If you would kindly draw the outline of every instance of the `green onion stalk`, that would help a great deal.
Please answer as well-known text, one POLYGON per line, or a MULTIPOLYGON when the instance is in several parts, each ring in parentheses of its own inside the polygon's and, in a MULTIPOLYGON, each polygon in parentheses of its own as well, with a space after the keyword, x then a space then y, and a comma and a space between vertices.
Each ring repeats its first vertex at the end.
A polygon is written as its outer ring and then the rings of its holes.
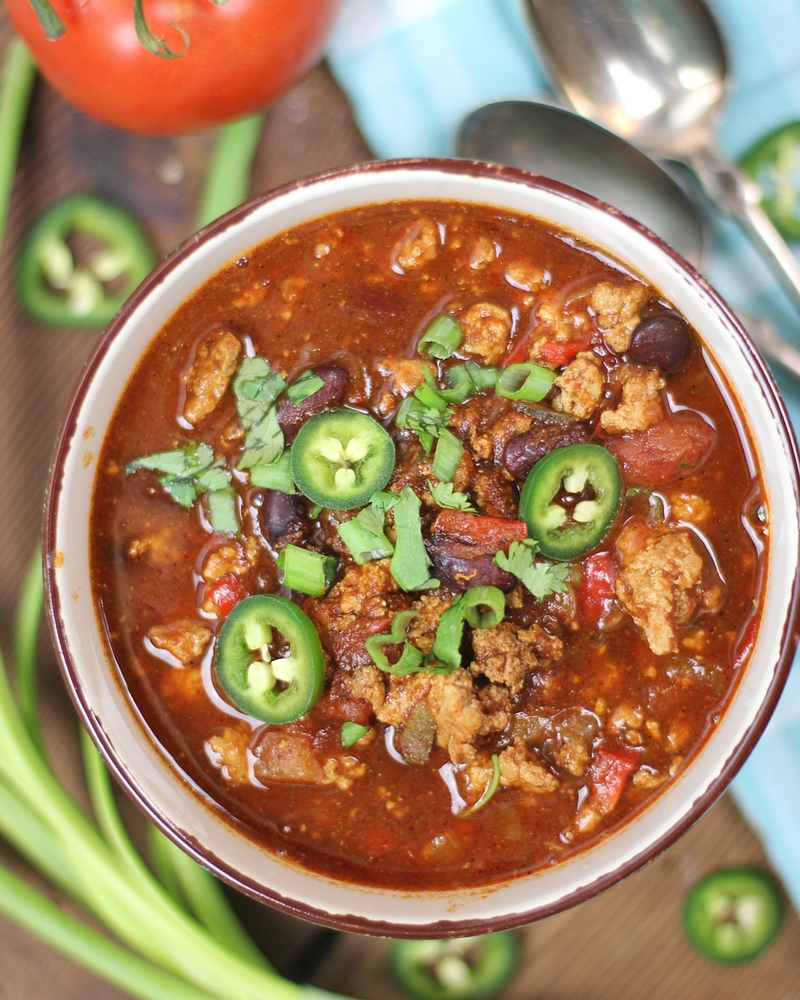
MULTIPOLYGON (((55 948, 133 996, 149 1000, 305 1000, 336 996, 282 979, 250 939, 215 878, 154 829, 155 863, 164 881, 154 875, 133 846, 116 807, 110 777, 89 738, 83 735, 85 772, 94 818, 84 812, 61 786, 47 758, 36 703, 36 647, 43 601, 41 558, 37 552, 25 578, 18 609, 14 643, 16 700, 0 654, 0 835, 46 877, 105 925, 117 941, 61 911, 52 901, 0 865, 0 911, 55 948)), ((4 232, 18 155, 36 68, 22 41, 13 38, 6 50, 0 90, 0 240, 4 232)), ((246 198, 250 168, 261 128, 260 115, 221 128, 197 222, 202 225, 246 198)))
POLYGON ((65 913, 19 878, 0 866, 0 910, 60 951, 131 994, 149 1000, 302 1000, 325 993, 284 980, 271 966, 246 933, 217 880, 156 830, 150 834, 156 846, 155 868, 165 877, 161 882, 134 849, 115 804, 111 780, 92 742, 82 733, 85 772, 94 819, 84 812, 59 783, 39 741, 40 729, 34 694, 36 641, 43 601, 39 553, 32 562, 17 617, 16 636, 18 698, 28 706, 25 719, 13 696, 10 681, 0 656, 0 833, 31 864, 106 926, 117 940, 112 940, 65 913))

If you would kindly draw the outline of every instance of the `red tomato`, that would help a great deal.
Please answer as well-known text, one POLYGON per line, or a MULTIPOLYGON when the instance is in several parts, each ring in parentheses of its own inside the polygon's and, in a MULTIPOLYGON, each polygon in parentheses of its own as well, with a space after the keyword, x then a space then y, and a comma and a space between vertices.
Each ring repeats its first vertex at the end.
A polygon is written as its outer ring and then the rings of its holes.
POLYGON ((592 340, 591 335, 587 335, 567 342, 546 342, 539 349, 540 358, 555 369, 569 363, 580 353, 588 350, 591 346, 592 340))
POLYGON ((136 37, 132 0, 51 0, 67 30, 55 41, 48 40, 28 0, 5 0, 10 19, 29 47, 43 75, 58 92, 86 114, 109 125, 129 131, 155 135, 195 132, 260 110, 300 79, 319 59, 339 0, 229 0, 220 6, 211 0, 146 0, 145 15, 152 33, 183 55, 166 59, 147 50, 136 37))
POLYGON ((618 566, 612 554, 608 552, 598 552, 588 557, 583 564, 583 579, 577 590, 577 597, 582 614, 589 621, 599 626, 608 613, 615 599, 615 583, 618 572, 618 566))
POLYGON ((635 750, 623 747, 600 747, 597 752, 589 773, 592 779, 592 788, 589 804, 603 815, 609 814, 615 807, 629 779, 639 762, 639 753, 635 750))
POLYGON ((609 441, 607 447, 620 462, 628 479, 638 485, 657 486, 678 477, 681 473, 695 469, 704 461, 714 442, 716 431, 695 411, 679 411, 642 432, 635 432, 609 441))
POLYGON ((206 596, 216 607, 221 618, 225 618, 237 603, 245 597, 246 593, 243 586, 236 576, 232 574, 226 574, 216 581, 208 585, 206 589, 206 596))

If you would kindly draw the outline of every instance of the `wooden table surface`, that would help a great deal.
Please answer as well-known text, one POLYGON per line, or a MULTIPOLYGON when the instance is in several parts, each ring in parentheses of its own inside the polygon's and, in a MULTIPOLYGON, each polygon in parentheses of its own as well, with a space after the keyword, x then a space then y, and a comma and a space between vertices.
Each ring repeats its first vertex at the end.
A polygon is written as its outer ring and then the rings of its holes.
MULTIPOLYGON (((46 474, 60 418, 97 334, 44 328, 20 314, 13 287, 13 263, 26 227, 50 202, 70 192, 95 190, 113 197, 139 214, 160 254, 165 254, 192 232, 195 207, 211 144, 211 135, 156 140, 130 136, 93 123, 67 105, 40 80, 36 87, 23 145, 0 266, 0 641, 8 659, 12 618, 24 569, 38 539, 46 474)), ((731 799, 725 795, 685 837, 645 869, 590 902, 521 930, 522 960, 518 974, 501 996, 507 1000, 715 1000, 800 1000, 800 920, 790 910, 778 941, 765 955, 742 967, 719 967, 691 953, 681 931, 680 908, 687 888, 702 874, 728 862, 766 864, 759 843, 742 822, 731 799)), ((269 110, 252 180, 253 195, 315 171, 366 160, 371 156, 354 124, 345 98, 322 66, 269 110)), ((247 898, 231 894, 235 904, 278 968, 287 975, 363 1000, 401 1000, 388 972, 386 940, 331 933, 273 912, 247 898)), ((58 955, 7 920, 0 918, 0 997, 12 1000, 111 1000, 125 995, 58 955)), ((59 774, 76 796, 81 794, 76 718, 65 693, 48 638, 43 629, 41 645, 41 700, 49 746, 59 774)), ((73 913, 77 912, 0 841, 0 862, 25 875, 73 913)), ((127 801, 124 809, 135 832, 140 818, 127 801)), ((0 11, 0 44, 4 47, 10 32, 0 11)))

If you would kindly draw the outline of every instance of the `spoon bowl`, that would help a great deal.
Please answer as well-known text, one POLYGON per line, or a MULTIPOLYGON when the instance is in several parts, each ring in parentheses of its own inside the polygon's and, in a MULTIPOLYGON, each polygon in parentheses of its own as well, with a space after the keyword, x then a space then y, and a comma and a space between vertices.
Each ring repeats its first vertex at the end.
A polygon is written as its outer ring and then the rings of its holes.
POLYGON ((524 0, 538 40, 541 58, 555 90, 572 108, 646 148, 651 154, 679 158, 694 171, 709 198, 720 208, 737 219, 754 242, 800 313, 800 265, 761 207, 761 194, 757 186, 715 147, 714 130, 726 89, 728 65, 720 29, 703 0, 557 0, 524 0))
POLYGON ((545 57, 553 72, 553 84, 562 99, 578 113, 637 143, 641 148, 663 155, 679 156, 709 144, 726 90, 728 62, 720 31, 704 3, 691 0, 667 4, 662 0, 640 3, 629 0, 561 0, 556 5, 546 0, 526 0, 545 57))
POLYGON ((591 194, 644 224, 693 264, 699 265, 703 249, 703 229, 696 209, 683 189, 670 174, 638 149, 617 135, 576 114, 557 107, 528 101, 506 101, 483 106, 472 113, 462 122, 457 141, 458 156, 508 165, 553 178, 591 194))

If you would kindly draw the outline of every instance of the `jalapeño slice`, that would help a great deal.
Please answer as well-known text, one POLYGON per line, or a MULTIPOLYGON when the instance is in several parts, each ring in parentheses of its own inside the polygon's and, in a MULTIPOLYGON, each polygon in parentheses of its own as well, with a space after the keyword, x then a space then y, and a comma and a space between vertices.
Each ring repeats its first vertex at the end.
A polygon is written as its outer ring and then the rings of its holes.
POLYGON ((352 509, 365 505, 376 491, 382 490, 391 477, 395 460, 394 442, 382 425, 362 411, 343 408, 318 413, 302 425, 292 447, 292 475, 297 486, 304 495, 323 507, 336 510, 352 509))
POLYGON ((537 462, 527 477, 520 499, 520 517, 526 522, 531 536, 538 542, 540 551, 545 557, 560 561, 568 561, 579 557, 595 548, 603 541, 619 511, 622 492, 621 473, 616 459, 602 446, 589 443, 579 443, 555 449, 537 462))
POLYGON ((447 940, 397 940, 392 945, 392 968, 399 985, 415 1000, 478 1000, 499 991, 513 975, 517 962, 517 940, 513 932, 505 931, 485 935, 447 940))
POLYGON ((684 924, 688 938, 693 947, 707 958, 724 963, 737 963, 753 959, 770 944, 779 930, 783 912, 783 903, 781 893, 773 879, 758 869, 743 867, 719 869, 696 884, 687 896, 684 911, 684 924))
POLYGON ((321 695, 325 675, 323 651, 318 635, 307 615, 290 600, 273 594, 262 594, 244 598, 230 612, 220 632, 215 666, 217 679, 225 694, 236 707, 257 719, 272 724, 281 724, 295 720, 310 710, 321 695), (289 648, 288 656, 273 655, 277 637, 277 632, 289 648))
POLYGON ((42 322, 58 326, 91 328, 106 326, 130 294, 154 267, 156 260, 147 238, 136 219, 120 206, 92 194, 80 194, 63 199, 49 208, 31 230, 20 256, 17 272, 17 288, 23 306, 30 315, 42 322), (76 263, 71 244, 76 238, 88 244, 83 263, 76 263))

